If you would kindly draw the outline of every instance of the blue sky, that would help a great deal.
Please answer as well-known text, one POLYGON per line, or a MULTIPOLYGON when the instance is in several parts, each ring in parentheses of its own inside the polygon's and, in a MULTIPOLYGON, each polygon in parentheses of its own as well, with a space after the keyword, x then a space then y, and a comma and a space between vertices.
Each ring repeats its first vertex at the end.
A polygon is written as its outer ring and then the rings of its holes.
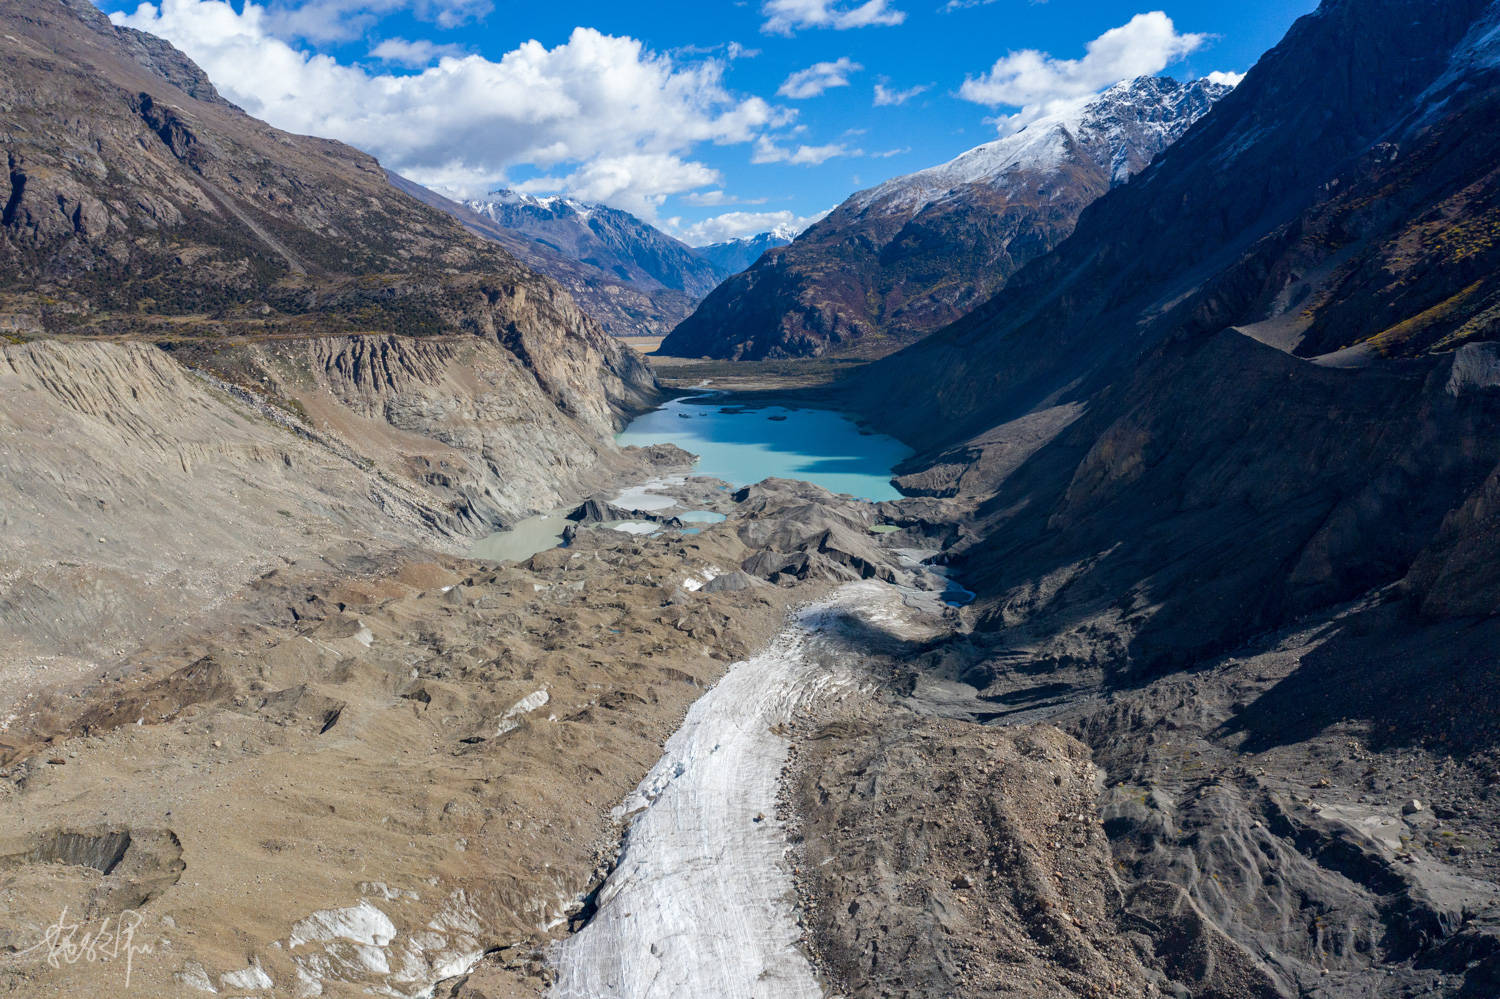
POLYGON ((517 2, 513 0, 244 0, 97 0, 117 20, 167 36, 203 66, 228 97, 281 128, 342 139, 378 155, 385 164, 448 194, 473 195, 502 184, 616 204, 696 243, 763 230, 778 222, 800 223, 832 207, 859 188, 938 163, 1020 126, 1049 106, 1146 71, 1188 78, 1247 70, 1316 0, 1258 0, 1133 3, 1122 0, 753 0, 737 3, 517 2))

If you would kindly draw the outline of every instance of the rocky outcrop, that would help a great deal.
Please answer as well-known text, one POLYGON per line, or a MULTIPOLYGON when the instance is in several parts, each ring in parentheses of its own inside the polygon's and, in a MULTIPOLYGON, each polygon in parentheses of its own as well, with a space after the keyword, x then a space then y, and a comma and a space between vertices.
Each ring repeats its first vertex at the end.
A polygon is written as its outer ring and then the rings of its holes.
POLYGON ((874 513, 865 505, 841 501, 822 488, 802 482, 772 478, 734 493, 742 523, 738 530, 741 540, 757 552, 740 566, 749 575, 778 585, 811 579, 834 581, 877 579, 887 582, 911 582, 910 574, 901 568, 900 560, 868 530, 874 523, 874 513))
POLYGON ((1096 806, 1099 776, 1086 747, 1053 728, 1040 726, 1001 730, 903 714, 887 719, 849 711, 833 713, 800 744, 797 794, 806 838, 801 891, 814 910, 811 944, 846 996, 934 996, 1004 994, 1028 997, 1065 997, 1177 995, 1275 997, 1279 994, 1254 957, 1215 928, 1191 902, 1166 881, 1128 894, 1114 873, 1110 844, 1096 806))
POLYGON ((1116 85, 1090 101, 1032 123, 1019 132, 967 152, 951 162, 857 193, 785 248, 764 254, 750 269, 724 282, 662 343, 661 352, 671 355, 754 359, 852 353, 879 357, 953 321, 994 294, 1018 268, 1048 251, 1069 234, 1084 206, 1142 169, 1204 114, 1229 88, 1203 80, 1184 85, 1170 79, 1145 77, 1116 85))

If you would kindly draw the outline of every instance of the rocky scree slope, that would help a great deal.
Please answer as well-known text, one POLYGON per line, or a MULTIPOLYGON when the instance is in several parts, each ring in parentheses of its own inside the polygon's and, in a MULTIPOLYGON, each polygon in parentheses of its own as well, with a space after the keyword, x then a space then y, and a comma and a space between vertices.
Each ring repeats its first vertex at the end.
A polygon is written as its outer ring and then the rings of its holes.
POLYGON ((660 474, 653 455, 608 447, 608 412, 571 416, 541 395, 534 370, 495 342, 471 336, 408 338, 384 335, 180 344, 167 351, 150 344, 43 340, 0 347, 0 512, 8 544, 0 555, 0 625, 9 640, 0 660, 11 694, 58 681, 205 615, 250 580, 290 559, 341 547, 373 552, 410 545, 457 553, 494 528, 622 479, 660 474))
MULTIPOLYGON (((1500 801, 1495 652, 1500 645, 1494 502, 1500 470, 1500 365, 1488 283, 1496 262, 1494 113, 1500 96, 1500 6, 1486 0, 1329 0, 1295 27, 1217 107, 1138 177, 1085 210, 1073 235, 970 317, 867 369, 849 390, 876 420, 928 446, 903 482, 911 489, 972 504, 976 514, 949 553, 962 580, 978 592, 965 642, 915 652, 890 685, 916 710, 993 722, 1053 721, 1088 746, 1105 784, 1099 811, 1072 824, 1109 835, 1121 927, 1143 963, 1192 996, 1489 996, 1500 987, 1500 801)), ((915 932, 906 916, 888 923, 825 929, 825 947, 884 954, 915 932)), ((869 768, 869 783, 949 811, 949 797, 900 782, 910 765, 898 757, 869 768)), ((830 832, 826 856, 901 836, 901 809, 882 827, 830 832)), ((1004 833, 989 805, 955 800, 954 823, 1004 833)), ((905 842, 915 858, 939 843, 936 833, 905 842)), ((847 905, 852 890, 827 881, 832 907, 847 905)), ((1086 859, 1061 835, 1047 849, 1086 859)), ((900 968, 876 964, 876 980, 895 981, 900 968)), ((942 919, 939 897, 919 919, 942 919)), ((868 812, 856 787, 846 808, 868 812)))
POLYGON ((993 294, 1018 268, 1050 250, 1068 235, 1084 207, 1146 166, 1230 89, 1203 79, 1185 85, 1167 78, 1144 77, 1117 85, 1078 106, 1031 123, 1017 133, 971 150, 952 161, 856 194, 782 250, 763 256, 752 268, 722 284, 662 345, 664 354, 752 359, 845 353, 886 354, 958 318, 993 294))

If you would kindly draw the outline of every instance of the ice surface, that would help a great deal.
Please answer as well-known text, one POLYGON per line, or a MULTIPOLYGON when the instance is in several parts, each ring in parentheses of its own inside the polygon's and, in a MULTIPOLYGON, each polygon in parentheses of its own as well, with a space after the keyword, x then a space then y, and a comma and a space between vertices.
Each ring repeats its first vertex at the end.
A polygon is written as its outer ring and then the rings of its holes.
POLYGON ((836 697, 856 681, 856 656, 828 638, 842 618, 857 617, 871 625, 899 631, 908 608, 903 592, 880 582, 866 581, 845 585, 828 600, 804 609, 759 656, 736 665, 693 706, 650 774, 617 810, 618 817, 631 817, 618 864, 598 894, 598 911, 586 927, 556 947, 554 999, 714 997, 718 999, 818 999, 825 994, 800 948, 785 827, 776 814, 776 797, 789 746, 780 727, 819 699, 836 697))

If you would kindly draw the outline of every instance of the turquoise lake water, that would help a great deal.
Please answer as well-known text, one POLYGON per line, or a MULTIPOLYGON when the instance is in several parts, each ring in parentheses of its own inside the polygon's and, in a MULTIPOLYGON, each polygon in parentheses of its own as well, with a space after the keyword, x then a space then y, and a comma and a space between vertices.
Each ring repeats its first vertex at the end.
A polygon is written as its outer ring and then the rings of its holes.
POLYGON ((773 476, 810 481, 833 492, 879 501, 901 496, 889 482, 893 467, 913 452, 889 436, 861 431, 851 419, 835 411, 771 406, 750 408, 735 404, 731 396, 701 395, 677 399, 634 420, 616 439, 621 446, 670 443, 701 456, 693 474, 717 477, 741 487, 773 476))

